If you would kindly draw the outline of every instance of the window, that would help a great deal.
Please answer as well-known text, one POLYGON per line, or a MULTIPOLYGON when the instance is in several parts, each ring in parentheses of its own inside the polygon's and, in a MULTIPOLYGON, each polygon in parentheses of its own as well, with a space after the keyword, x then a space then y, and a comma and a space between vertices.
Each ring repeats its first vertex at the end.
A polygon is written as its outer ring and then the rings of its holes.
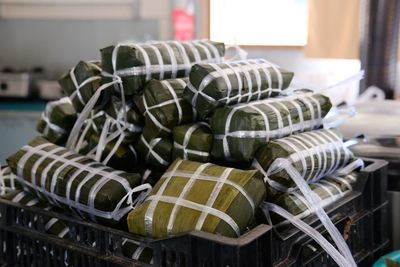
POLYGON ((307 41, 307 27, 308 17, 307 0, 210 0, 210 39, 217 41, 223 41, 229 44, 264 46, 304 46, 307 41))

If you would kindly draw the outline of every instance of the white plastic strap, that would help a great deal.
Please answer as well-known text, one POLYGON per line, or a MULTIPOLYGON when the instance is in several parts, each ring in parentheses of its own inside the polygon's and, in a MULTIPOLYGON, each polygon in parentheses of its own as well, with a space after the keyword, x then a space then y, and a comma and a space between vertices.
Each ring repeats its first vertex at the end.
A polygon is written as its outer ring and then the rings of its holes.
POLYGON ((62 128, 56 124, 50 121, 50 117, 53 111, 56 106, 68 103, 71 104, 71 103, 68 98, 69 97, 64 97, 56 101, 48 102, 43 113, 41 114, 41 118, 46 124, 46 126, 44 130, 44 135, 47 135, 50 129, 56 133, 60 134, 61 135, 66 133, 66 130, 62 128))
POLYGON ((329 218, 323 209, 320 204, 320 199, 309 187, 306 182, 294 167, 293 168, 289 161, 285 169, 300 190, 301 191, 311 207, 314 208, 317 215, 337 246, 339 250, 349 263, 347 266, 356 266, 352 255, 349 248, 338 230, 329 218))
POLYGON ((169 55, 171 64, 171 78, 173 78, 173 79, 177 77, 178 69, 178 65, 176 56, 173 50, 169 44, 168 42, 163 42, 162 44, 166 49, 169 55))
MULTIPOLYGON (((275 212, 284 218, 290 221, 294 226, 305 233, 316 241, 334 260, 339 266, 344 267, 357 266, 351 262, 340 254, 336 248, 332 245, 316 230, 280 207, 272 203, 262 202, 261 206, 264 212, 269 211, 275 212)), ((265 217, 270 218, 269 214, 265 217)))
MULTIPOLYGON (((230 174, 233 170, 232 168, 226 168, 220 177, 217 181, 210 195, 206 204, 206 206, 210 207, 214 207, 213 206, 223 187, 230 174)), ((208 213, 203 211, 197 221, 195 228, 197 230, 201 230, 206 219, 208 215, 208 213)), ((252 210, 253 214, 254 216, 254 210, 252 210)))
POLYGON ((146 201, 154 201, 156 198, 158 202, 159 201, 172 204, 175 205, 177 204, 183 207, 184 207, 202 212, 206 212, 209 214, 219 218, 224 221, 230 226, 237 236, 240 236, 240 229, 238 225, 236 223, 229 215, 214 208, 203 205, 202 205, 198 203, 183 199, 178 203, 176 203, 177 198, 175 197, 161 195, 163 196, 157 196, 157 197, 153 195, 147 198, 146 201))
POLYGON ((196 181, 198 175, 202 173, 204 169, 211 165, 210 163, 206 163, 206 164, 199 165, 199 167, 194 171, 192 176, 188 178, 188 179, 185 185, 181 191, 174 204, 175 204, 169 216, 169 218, 167 226, 167 231, 168 235, 173 233, 173 228, 176 218, 177 215, 181 207, 181 204, 185 199, 196 181))
POLYGON ((155 46, 151 44, 149 44, 149 47, 153 50, 156 55, 158 61, 159 71, 159 80, 163 80, 164 79, 164 75, 165 71, 164 68, 164 64, 162 56, 158 48, 155 46))
POLYGON ((142 134, 141 139, 141 140, 148 150, 147 154, 145 155, 145 159, 148 160, 149 160, 150 155, 154 157, 161 165, 168 166, 169 164, 168 162, 164 160, 161 156, 154 151, 154 147, 161 141, 162 141, 162 138, 155 138, 150 141, 150 143, 147 142, 147 141, 142 134))
POLYGON ((85 106, 79 115, 77 121, 76 121, 74 126, 71 131, 68 139, 66 145, 67 148, 73 150, 76 146, 76 141, 77 143, 79 133, 85 121, 86 120, 93 109, 99 98, 102 91, 106 89, 110 86, 121 82, 120 80, 115 80, 115 81, 108 83, 104 84, 98 88, 94 94, 85 106))
MULTIPOLYGON (((179 167, 181 165, 180 164, 184 161, 180 160, 175 163, 175 165, 173 168, 168 174, 164 174, 159 180, 164 179, 163 183, 161 185, 158 190, 154 195, 156 197, 154 201, 150 201, 144 217, 145 231, 147 235, 151 236, 153 232, 153 219, 154 213, 159 201, 158 197, 162 196, 169 182, 174 176, 174 174, 179 167)), ((149 200, 148 198, 147 201, 149 200)))
MULTIPOLYGON (((255 206, 254 202, 251 197, 243 188, 243 187, 236 183, 232 181, 226 179, 225 184, 232 187, 236 190, 240 192, 240 194, 244 196, 249 204, 252 208, 254 211, 255 207, 255 206)), ((210 181, 214 182, 219 180, 220 178, 221 177, 207 175, 203 174, 198 174, 197 177, 198 180, 210 181)), ((178 171, 174 171, 173 175, 179 178, 190 178, 193 174, 192 172, 178 171)), ((164 173, 163 177, 168 176, 172 173, 168 171, 168 172, 164 173)))
POLYGON ((323 119, 324 128, 328 129, 335 128, 341 125, 351 118, 355 116, 356 114, 356 108, 352 106, 348 106, 344 108, 340 108, 334 107, 328 115, 323 119))
POLYGON ((171 85, 169 81, 165 80, 160 82, 167 88, 171 95, 173 99, 177 109, 178 113, 178 124, 181 124, 183 116, 183 113, 182 108, 180 102, 181 98, 178 98, 178 97, 174 89, 171 85))

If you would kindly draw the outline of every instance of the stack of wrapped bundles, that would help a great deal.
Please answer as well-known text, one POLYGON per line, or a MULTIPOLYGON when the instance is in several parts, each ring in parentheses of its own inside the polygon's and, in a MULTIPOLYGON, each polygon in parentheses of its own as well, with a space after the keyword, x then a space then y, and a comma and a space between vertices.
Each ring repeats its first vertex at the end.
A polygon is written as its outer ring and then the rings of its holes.
MULTIPOLYGON (((105 224, 129 229, 133 233, 154 238, 160 238, 195 230, 199 230, 236 238, 253 225, 258 207, 264 200, 279 205, 294 216, 305 216, 317 209, 310 210, 310 198, 304 191, 304 185, 325 205, 350 192, 362 160, 355 158, 345 145, 339 132, 331 129, 323 129, 324 119, 332 105, 328 97, 305 89, 293 90, 290 86, 294 74, 262 59, 223 62, 224 44, 203 40, 185 42, 122 43, 101 49, 101 61, 80 62, 63 76, 59 82, 68 98, 49 103, 38 126, 44 138, 38 137, 9 157, 8 162, 15 179, 3 180, 9 187, 17 181, 19 186, 3 192, 10 199, 15 199, 13 194, 30 196, 37 202, 65 209, 83 218, 105 224)), ((124 253, 134 259, 152 262, 152 250, 134 240, 123 240, 124 253)), ((273 216, 273 224, 282 224, 280 218, 273 216)))

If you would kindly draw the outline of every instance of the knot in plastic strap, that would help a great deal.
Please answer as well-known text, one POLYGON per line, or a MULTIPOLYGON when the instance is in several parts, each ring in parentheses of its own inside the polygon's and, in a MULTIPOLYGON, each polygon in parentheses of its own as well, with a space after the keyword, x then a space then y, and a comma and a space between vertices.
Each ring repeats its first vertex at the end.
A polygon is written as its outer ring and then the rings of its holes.
POLYGON ((142 203, 143 203, 146 198, 150 192, 152 188, 152 186, 148 183, 147 183, 136 187, 129 191, 127 197, 127 204, 131 206, 132 208, 136 208, 138 206, 142 203), (133 198, 133 194, 139 192, 142 191, 134 200, 133 198))

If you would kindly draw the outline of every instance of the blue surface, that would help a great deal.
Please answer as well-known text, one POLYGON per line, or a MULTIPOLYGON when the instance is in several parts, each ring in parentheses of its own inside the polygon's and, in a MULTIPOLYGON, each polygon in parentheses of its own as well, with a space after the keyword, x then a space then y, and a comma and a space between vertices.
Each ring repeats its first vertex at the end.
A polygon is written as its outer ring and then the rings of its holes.
POLYGON ((381 257, 378 261, 374 263, 373 267, 386 267, 387 265, 385 263, 384 259, 387 258, 388 258, 392 260, 400 263, 400 250, 396 250, 398 251, 394 251, 381 257))
POLYGON ((14 111, 18 112, 23 111, 40 111, 44 110, 46 102, 40 101, 31 102, 25 101, 15 101, 3 100, 1 101, 0 102, 0 111, 14 111))
POLYGON ((0 163, 5 164, 6 158, 28 142, 34 137, 38 135, 36 131, 36 123, 40 117, 41 111, 24 111, 20 109, 18 112, 12 111, 7 111, 1 110, 0 113, 0 163))

